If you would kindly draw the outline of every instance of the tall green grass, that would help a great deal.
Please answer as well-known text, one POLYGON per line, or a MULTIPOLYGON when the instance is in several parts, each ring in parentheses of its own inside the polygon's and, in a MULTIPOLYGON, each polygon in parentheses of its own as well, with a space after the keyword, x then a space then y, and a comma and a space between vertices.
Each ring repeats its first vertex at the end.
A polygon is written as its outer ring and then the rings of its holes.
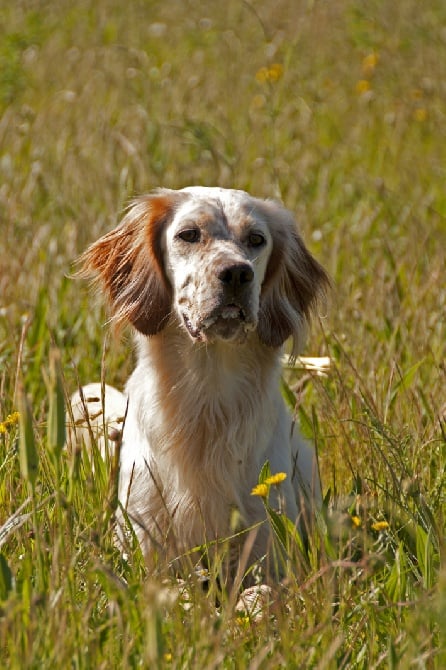
POLYGON ((39 2, 2 3, 0 13, 0 665, 10 668, 216 667, 233 668, 443 668, 446 664, 446 574, 444 566, 446 452, 445 397, 445 214, 446 7, 438 0, 426 3, 344 2, 149 2, 39 2), (94 474, 88 453, 64 451, 63 400, 81 382, 101 379, 121 387, 133 366, 130 335, 118 339, 104 326, 107 317, 99 301, 73 275, 73 261, 88 243, 113 226, 129 197, 160 185, 175 188, 194 183, 244 188, 261 197, 278 196, 294 211, 310 248, 332 274, 335 287, 327 308, 314 325, 305 353, 330 356, 333 364, 327 377, 286 373, 286 395, 304 430, 317 444, 326 502, 305 546, 265 502, 286 576, 261 619, 234 611, 235 592, 219 592, 213 579, 207 593, 194 573, 181 585, 160 565, 160 575, 147 575, 136 544, 123 557, 113 543, 114 474, 94 453, 94 474))

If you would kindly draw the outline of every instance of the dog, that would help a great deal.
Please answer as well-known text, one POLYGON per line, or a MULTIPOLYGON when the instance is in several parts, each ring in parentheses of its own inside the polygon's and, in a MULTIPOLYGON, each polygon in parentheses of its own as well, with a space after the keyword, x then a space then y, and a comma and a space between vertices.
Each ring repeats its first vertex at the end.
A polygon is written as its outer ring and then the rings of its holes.
MULTIPOLYGON (((326 272, 305 247, 291 213, 275 201, 258 199, 241 190, 194 186, 178 190, 160 189, 133 201, 119 226, 92 244, 81 257, 82 276, 93 276, 108 300, 113 322, 133 326, 138 360, 124 393, 93 383, 72 397, 74 422, 96 422, 96 427, 105 426, 113 440, 120 440, 119 501, 129 518, 149 566, 161 555, 169 561, 193 548, 222 540, 231 534, 231 513, 236 508, 246 529, 259 523, 250 556, 258 560, 267 554, 270 538, 261 497, 250 495, 264 463, 269 462, 271 472, 287 475, 280 486, 271 487, 269 505, 278 507, 299 525, 321 503, 321 488, 315 449, 300 436, 279 392, 282 346, 291 337, 291 356, 300 352, 309 318, 330 283, 326 272)), ((92 429, 84 424, 83 437, 88 439, 92 429)))

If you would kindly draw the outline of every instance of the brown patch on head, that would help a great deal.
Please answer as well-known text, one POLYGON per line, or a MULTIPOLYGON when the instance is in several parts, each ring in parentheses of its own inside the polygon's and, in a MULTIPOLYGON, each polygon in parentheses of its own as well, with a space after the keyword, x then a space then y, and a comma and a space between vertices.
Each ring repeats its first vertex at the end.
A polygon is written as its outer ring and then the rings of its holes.
POLYGON ((95 274, 105 290, 110 302, 113 315, 118 322, 130 321, 135 328, 145 335, 154 335, 165 326, 170 315, 172 292, 164 270, 162 247, 162 233, 166 223, 171 219, 179 196, 169 191, 161 191, 157 194, 141 197, 133 202, 120 225, 90 246, 80 259, 83 264, 81 275, 95 274))
POLYGON ((261 341, 268 346, 279 347, 291 336, 294 340, 294 350, 300 346, 304 333, 306 324, 320 296, 325 292, 330 282, 325 271, 309 252, 297 230, 291 213, 275 203, 267 202, 261 204, 262 215, 266 217, 273 240, 273 246, 262 286, 258 331, 261 341))

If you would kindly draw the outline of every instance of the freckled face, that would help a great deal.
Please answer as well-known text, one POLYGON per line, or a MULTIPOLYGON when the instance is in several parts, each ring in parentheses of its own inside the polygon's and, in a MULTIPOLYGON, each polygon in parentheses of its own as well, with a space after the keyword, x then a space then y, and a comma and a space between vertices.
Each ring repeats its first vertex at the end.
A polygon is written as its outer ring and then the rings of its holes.
POLYGON ((178 210, 166 230, 165 245, 165 269, 173 289, 173 304, 181 322, 194 340, 208 342, 218 339, 242 343, 250 332, 257 328, 260 294, 272 246, 272 239, 266 223, 255 211, 247 196, 242 199, 239 195, 228 202, 196 198, 188 199, 178 210))

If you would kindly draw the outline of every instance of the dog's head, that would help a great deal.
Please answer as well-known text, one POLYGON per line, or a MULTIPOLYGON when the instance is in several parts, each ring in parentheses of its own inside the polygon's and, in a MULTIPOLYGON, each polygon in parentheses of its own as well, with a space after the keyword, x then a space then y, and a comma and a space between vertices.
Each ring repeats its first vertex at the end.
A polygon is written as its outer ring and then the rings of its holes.
POLYGON ((309 314, 329 282, 326 273, 306 248, 295 226, 292 214, 276 203, 254 198, 244 192, 217 188, 191 187, 179 191, 161 190, 138 199, 132 204, 120 225, 90 246, 81 259, 86 273, 95 272, 106 289, 116 321, 130 321, 136 329, 146 335, 154 335, 170 324, 185 329, 194 341, 211 343, 217 339, 237 343, 245 341, 249 333, 256 331, 261 341, 268 346, 279 347, 290 335, 299 343, 309 314))

